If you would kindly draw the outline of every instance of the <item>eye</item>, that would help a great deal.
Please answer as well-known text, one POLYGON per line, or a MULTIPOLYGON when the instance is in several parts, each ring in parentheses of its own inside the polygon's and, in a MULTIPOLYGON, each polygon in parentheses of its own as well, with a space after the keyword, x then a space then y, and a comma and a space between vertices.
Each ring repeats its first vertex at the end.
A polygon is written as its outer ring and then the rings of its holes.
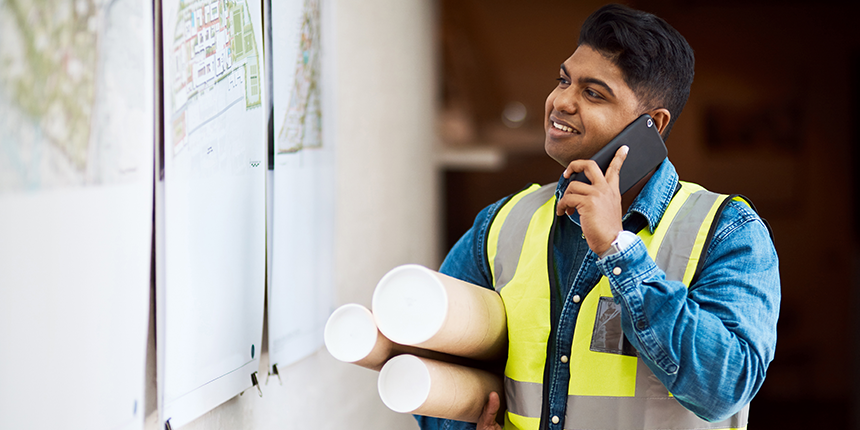
POLYGON ((604 97, 599 93, 587 87, 584 91, 587 96, 591 98, 600 99, 604 99, 604 97))
POLYGON ((569 85, 569 81, 565 78, 564 77, 560 77, 556 79, 559 83, 559 85, 569 85))

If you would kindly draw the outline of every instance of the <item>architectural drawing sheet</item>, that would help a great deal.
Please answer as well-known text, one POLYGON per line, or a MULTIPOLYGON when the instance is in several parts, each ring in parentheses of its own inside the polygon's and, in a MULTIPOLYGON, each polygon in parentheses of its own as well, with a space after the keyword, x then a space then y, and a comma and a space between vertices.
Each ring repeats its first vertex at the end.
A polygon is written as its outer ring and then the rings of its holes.
POLYGON ((268 309, 270 364, 282 367, 294 362, 317 350, 323 343, 323 328, 333 305, 334 147, 323 136, 322 93, 321 6, 319 0, 272 1, 272 50, 275 154, 272 277, 269 290, 268 309))
POLYGON ((240 0, 166 0, 162 2, 163 24, 164 113, 164 151, 163 254, 159 258, 164 270, 157 287, 159 389, 161 421, 169 421, 172 428, 180 427, 253 385, 251 375, 258 370, 262 334, 265 279, 265 187, 266 158, 263 77, 262 15, 260 2, 240 0))
POLYGON ((153 98, 153 31, 152 3, 141 0, 48 1, 0 0, 0 239, 0 397, 0 428, 143 429, 144 419, 145 360, 149 311, 154 123, 153 98))

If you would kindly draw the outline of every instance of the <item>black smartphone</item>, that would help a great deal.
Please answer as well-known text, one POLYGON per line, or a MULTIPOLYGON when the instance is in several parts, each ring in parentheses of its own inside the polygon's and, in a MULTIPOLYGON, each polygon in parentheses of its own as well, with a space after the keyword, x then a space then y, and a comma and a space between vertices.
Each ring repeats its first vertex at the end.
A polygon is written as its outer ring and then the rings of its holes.
MULTIPOLYGON (((619 174, 619 187, 622 195, 650 172, 660 165, 667 155, 667 149, 652 118, 647 114, 643 114, 630 124, 591 158, 596 162, 604 174, 619 148, 626 144, 630 149, 619 174)), ((562 189, 566 191, 569 181, 573 180, 591 184, 583 171, 571 176, 564 184, 562 189)))

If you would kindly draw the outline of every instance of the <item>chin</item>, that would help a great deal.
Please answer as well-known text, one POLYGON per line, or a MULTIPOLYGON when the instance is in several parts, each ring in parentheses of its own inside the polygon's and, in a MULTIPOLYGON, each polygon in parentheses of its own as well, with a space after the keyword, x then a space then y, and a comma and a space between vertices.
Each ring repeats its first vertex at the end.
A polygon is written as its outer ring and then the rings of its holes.
POLYGON ((545 148, 545 152, 548 156, 554 160, 562 166, 566 167, 570 163, 564 161, 565 157, 560 154, 553 148, 551 142, 547 141, 544 146, 545 148))

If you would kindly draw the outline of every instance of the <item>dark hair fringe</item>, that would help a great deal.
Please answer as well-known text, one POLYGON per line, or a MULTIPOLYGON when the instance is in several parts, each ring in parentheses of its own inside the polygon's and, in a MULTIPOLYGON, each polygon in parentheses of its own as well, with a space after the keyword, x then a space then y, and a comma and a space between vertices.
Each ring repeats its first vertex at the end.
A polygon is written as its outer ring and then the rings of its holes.
POLYGON ((644 109, 667 108, 672 116, 663 134, 663 139, 667 138, 673 124, 685 106, 694 77, 694 57, 693 50, 681 34, 662 19, 652 14, 616 4, 611 4, 598 9, 586 19, 580 31, 579 44, 593 48, 611 60, 621 71, 626 83, 638 97, 644 109))

